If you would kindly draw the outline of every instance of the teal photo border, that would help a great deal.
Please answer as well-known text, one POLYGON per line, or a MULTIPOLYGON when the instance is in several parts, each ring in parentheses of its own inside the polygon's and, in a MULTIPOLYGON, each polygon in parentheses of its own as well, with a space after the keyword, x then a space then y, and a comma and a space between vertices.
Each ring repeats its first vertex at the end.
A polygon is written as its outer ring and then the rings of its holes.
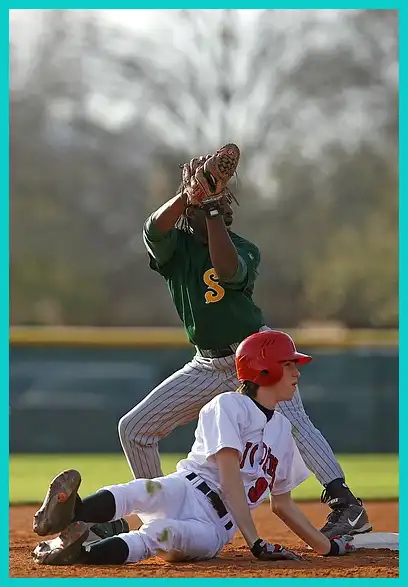
MULTIPOLYGON (((4 230, 0 232, 1 236, 0 254, 1 258, 1 278, 3 285, 0 289, 1 295, 4 299, 2 305, 4 310, 1 314, 1 329, 5 334, 9 326, 9 296, 5 294, 9 292, 9 199, 8 195, 9 175, 8 155, 9 151, 9 102, 8 98, 9 76, 8 57, 9 53, 8 40, 8 13, 2 7, 0 25, 0 42, 2 49, 1 53, 2 57, 0 64, 1 72, 1 78, 5 83, 4 91, 0 92, 0 106, 2 114, 1 121, 1 146, 4 150, 3 155, 0 159, 1 171, 1 178, 4 188, 4 193, 0 199, 2 211, 0 215, 1 221, 4 225, 4 230)), ((3 406, 0 410, 0 416, 3 423, 0 425, 1 441, 1 458, 4 463, 4 471, 8 472, 9 450, 9 394, 8 390, 9 374, 9 356, 8 337, 1 340, 1 353, 0 357, 4 376, 1 397, 3 406)), ((1 582, 8 581, 9 532, 8 495, 8 480, 4 479, 0 486, 2 496, 1 503, 6 505, 8 510, 4 509, 5 531, 1 533, 1 538, 5 538, 5 547, 0 556, 0 578, 1 582)))
MULTIPOLYGON (((245 2, 225 0, 221 2, 210 0, 203 2, 197 1, 197 6, 192 2, 122 2, 112 8, 191 9, 195 8, 208 9, 235 8, 248 9, 260 8, 306 9, 398 9, 400 13, 400 54, 401 64, 405 63, 404 50, 407 44, 407 9, 402 1, 392 3, 373 1, 369 3, 353 1, 327 2, 320 1, 310 2, 305 1, 279 2, 245 2)), ((1 250, 4 284, 1 291, 4 296, 8 289, 8 255, 9 245, 8 232, 9 224, 6 220, 9 216, 8 181, 9 169, 8 162, 9 142, 8 87, 1 95, 3 118, 1 138, 5 154, 1 159, 3 184, 6 190, 1 200, 3 211, 0 217, 5 226, 1 235, 2 243, 1 250)), ((406 318, 403 306, 408 297, 408 289, 405 283, 404 263, 406 242, 404 217, 408 215, 406 199, 400 196, 400 307, 401 344, 404 348, 406 329, 406 318)), ((52 2, 44 1, 39 5, 28 0, 24 2, 13 2, 7 9, 54 9, 58 8, 71 9, 77 8, 88 9, 100 9, 113 7, 109 3, 89 1, 85 2, 52 2)), ((0 574, 1 584, 8 582, 15 584, 38 580, 34 578, 21 579, 8 577, 9 535, 8 521, 10 512, 5 507, 2 522, 6 547, 1 552, 1 563, 0 574)), ((0 39, 3 46, 1 66, 3 80, 8 86, 8 11, 1 9, 2 14, 0 39)), ((147 582, 159 583, 170 580, 173 587, 177 581, 181 587, 189 580, 194 580, 197 587, 206 587, 222 580, 216 579, 134 579, 140 587, 148 587, 147 582)), ((4 470, 8 470, 8 446, 9 406, 4 399, 1 412, 3 423, 1 430, 4 435, 1 454, 5 463, 4 470)), ((9 364, 8 353, 8 345, 5 341, 1 346, 1 355, 5 377, 2 398, 7 398, 9 364)), ((400 485, 404 487, 407 473, 403 464, 405 457, 405 426, 401 426, 400 439, 401 448, 400 485)), ((328 582, 335 582, 336 579, 300 579, 271 579, 271 583, 284 582, 285 586, 290 580, 298 586, 300 581, 321 585, 328 582)), ((399 582, 407 580, 406 568, 408 563, 401 555, 400 560, 400 579, 375 579, 376 582, 399 582)), ((400 142, 400 159, 403 163, 404 141, 404 123, 407 119, 402 107, 400 114, 401 135, 400 142)), ((50 579, 46 579, 48 587, 63 580, 63 585, 78 581, 97 582, 102 579, 50 579)), ((263 583, 264 587, 270 579, 223 579, 243 586, 249 582, 263 583)), ((407 373, 402 364, 400 370, 400 389, 406 390, 408 381, 407 373)), ((8 332, 9 301, 5 299, 2 325, 8 332)), ((405 80, 403 68, 400 80, 401 92, 401 104, 408 104, 404 84, 405 80)), ((406 513, 405 502, 400 503, 400 527, 406 513)), ((118 585, 122 579, 103 579, 105 585, 118 585)), ((341 579, 342 583, 357 581, 369 583, 374 579, 341 579)), ((400 414, 405 413, 403 406, 407 401, 403 392, 400 396, 401 407, 400 414)), ((405 169, 403 164, 400 168, 400 183, 402 188, 405 169)), ((0 490, 5 494, 9 483, 3 482, 0 490)), ((402 534, 401 541, 401 550, 405 551, 405 540, 402 534)), ((33 434, 36 427, 33 422, 33 434)), ((378 471, 379 478, 382 471, 378 471)))

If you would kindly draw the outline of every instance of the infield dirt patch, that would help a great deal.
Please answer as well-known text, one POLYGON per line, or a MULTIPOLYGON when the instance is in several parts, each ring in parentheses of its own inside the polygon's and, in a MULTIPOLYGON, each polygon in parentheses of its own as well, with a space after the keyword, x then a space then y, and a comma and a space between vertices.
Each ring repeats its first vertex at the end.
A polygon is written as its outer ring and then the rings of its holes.
MULTIPOLYGON (((219 557, 210 561, 197 563, 169 564, 157 558, 152 558, 144 562, 116 567, 92 567, 79 565, 62 567, 40 566, 32 562, 31 551, 40 540, 32 531, 32 516, 37 508, 33 506, 10 507, 10 566, 9 575, 14 578, 81 577, 88 578, 131 577, 164 578, 174 577, 185 578, 202 578, 229 577, 233 578, 292 577, 357 577, 384 578, 399 577, 399 553, 387 550, 360 550, 344 557, 324 558, 310 552, 301 540, 296 538, 277 518, 270 513, 268 505, 263 505, 255 511, 255 520, 261 536, 266 539, 277 542, 300 553, 305 557, 304 561, 281 561, 272 564, 258 561, 253 558, 239 533, 235 537, 233 543, 225 547, 219 557)), ((375 532, 398 532, 398 502, 368 502, 366 507, 375 532)), ((321 527, 328 512, 327 508, 319 503, 304 503, 299 506, 317 527, 321 527)), ((128 517, 131 527, 135 528, 136 518, 128 517)))

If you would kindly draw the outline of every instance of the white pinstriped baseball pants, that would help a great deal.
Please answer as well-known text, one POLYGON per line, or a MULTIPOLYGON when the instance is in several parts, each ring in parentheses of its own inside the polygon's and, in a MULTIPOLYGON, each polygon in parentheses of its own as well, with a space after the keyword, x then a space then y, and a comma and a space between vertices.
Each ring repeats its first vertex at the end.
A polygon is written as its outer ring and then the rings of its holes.
MULTIPOLYGON (((129 465, 135 478, 156 478, 162 475, 157 442, 169 434, 176 428, 187 423, 197 417, 200 410, 207 402, 220 393, 236 390, 239 384, 235 372, 234 356, 215 359, 208 359, 197 355, 182 368, 170 376, 159 385, 119 421, 118 427, 121 444, 129 465)), ((291 401, 279 403, 277 409, 290 420, 294 438, 307 467, 316 477, 321 484, 326 484, 335 479, 345 476, 330 446, 319 430, 313 425, 306 413, 298 389, 291 401)))

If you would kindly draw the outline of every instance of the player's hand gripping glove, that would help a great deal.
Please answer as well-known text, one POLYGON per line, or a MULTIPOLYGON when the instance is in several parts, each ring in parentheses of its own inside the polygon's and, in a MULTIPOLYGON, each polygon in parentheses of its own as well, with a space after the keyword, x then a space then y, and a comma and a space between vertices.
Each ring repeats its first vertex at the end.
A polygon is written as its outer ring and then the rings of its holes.
POLYGON ((217 205, 222 200, 227 183, 233 176, 237 168, 240 155, 239 149, 236 145, 231 143, 220 148, 215 154, 193 159, 187 164, 183 165, 182 174, 183 191, 187 196, 187 205, 200 207, 207 211, 211 217, 211 209, 217 209, 217 205))
POLYGON ((356 548, 351 544, 350 544, 353 539, 353 535, 345 535, 341 536, 337 536, 330 539, 331 548, 329 552, 322 556, 341 556, 347 554, 356 550, 356 548))
POLYGON ((259 538, 254 544, 251 549, 251 553, 258 559, 262 561, 292 560, 303 560, 302 557, 286 549, 279 544, 273 544, 265 541, 259 538))

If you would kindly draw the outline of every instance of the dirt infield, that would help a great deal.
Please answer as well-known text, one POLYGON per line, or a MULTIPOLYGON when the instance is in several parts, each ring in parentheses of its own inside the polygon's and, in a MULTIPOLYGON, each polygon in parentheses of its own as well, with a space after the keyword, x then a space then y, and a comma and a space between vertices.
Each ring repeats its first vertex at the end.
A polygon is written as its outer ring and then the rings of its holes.
MULTIPOLYGON (((89 567, 80 565, 63 567, 39 566, 33 563, 30 552, 39 540, 31 531, 32 517, 36 507, 10 507, 10 577, 17 578, 75 577, 94 578, 121 577, 129 578, 136 577, 159 578, 177 577, 182 578, 228 577, 236 578, 287 577, 358 577, 383 578, 398 577, 399 553, 386 550, 359 550, 355 553, 342 557, 327 559, 311 553, 276 517, 271 515, 266 504, 255 511, 256 523, 262 537, 281 543, 303 554, 306 559, 302 562, 284 561, 271 564, 258 561, 250 554, 240 534, 236 535, 233 543, 225 548, 217 559, 200 563, 167 564, 156 557, 142 563, 125 565, 121 567, 89 567)), ((367 510, 376 532, 398 532, 398 502, 372 502, 367 504, 367 510)), ((304 503, 300 507, 316 526, 321 527, 328 509, 320 503, 304 503)), ((135 518, 129 517, 130 526, 135 528, 135 518)))

